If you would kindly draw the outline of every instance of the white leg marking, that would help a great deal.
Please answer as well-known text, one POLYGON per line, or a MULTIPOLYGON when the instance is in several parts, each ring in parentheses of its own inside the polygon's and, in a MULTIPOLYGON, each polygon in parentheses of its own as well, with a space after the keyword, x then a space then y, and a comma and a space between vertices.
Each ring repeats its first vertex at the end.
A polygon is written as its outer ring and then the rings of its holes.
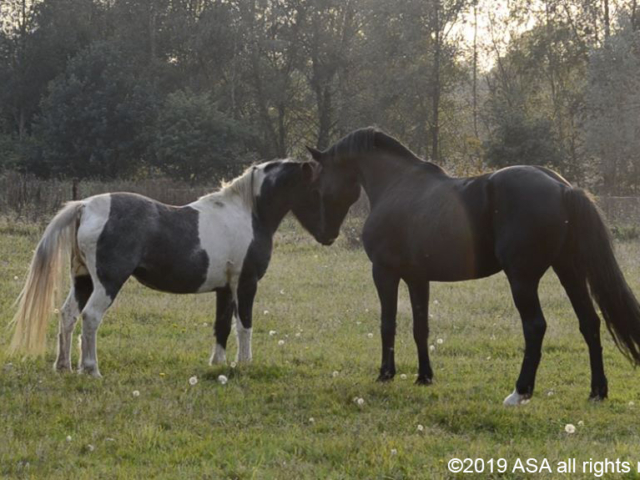
POLYGON ((210 365, 217 364, 226 364, 226 351, 224 347, 217 343, 216 343, 215 347, 209 362, 210 365))
POLYGON ((237 362, 251 362, 252 358, 251 344, 252 332, 252 328, 244 328, 239 318, 236 321, 236 331, 238 343, 237 362))
POLYGON ((530 399, 530 395, 520 394, 515 389, 514 392, 507 396, 503 402, 503 405, 508 406, 514 406, 523 405, 529 403, 530 399))
POLYGON ((81 357, 79 367, 79 372, 89 374, 95 377, 101 377, 98 366, 97 349, 97 331, 104 315, 111 303, 111 299, 106 293, 103 286, 94 277, 94 290, 82 314, 81 357))
POLYGON ((54 368, 59 371, 71 370, 70 348, 71 344, 73 331, 78 319, 79 313, 79 307, 75 298, 75 293, 72 287, 64 304, 61 309, 60 314, 58 341, 58 353, 54 368))

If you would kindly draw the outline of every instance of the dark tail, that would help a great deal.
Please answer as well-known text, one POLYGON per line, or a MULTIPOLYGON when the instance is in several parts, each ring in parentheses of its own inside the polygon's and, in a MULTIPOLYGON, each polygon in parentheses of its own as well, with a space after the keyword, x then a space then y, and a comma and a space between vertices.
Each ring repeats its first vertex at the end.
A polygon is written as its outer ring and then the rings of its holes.
POLYGON ((635 364, 640 366, 640 305, 627 283, 614 255, 611 237, 597 206, 588 194, 580 189, 567 189, 565 193, 565 204, 568 210, 570 229, 570 238, 576 268, 583 272, 586 276, 592 298, 598 303, 607 327, 619 349, 635 364))

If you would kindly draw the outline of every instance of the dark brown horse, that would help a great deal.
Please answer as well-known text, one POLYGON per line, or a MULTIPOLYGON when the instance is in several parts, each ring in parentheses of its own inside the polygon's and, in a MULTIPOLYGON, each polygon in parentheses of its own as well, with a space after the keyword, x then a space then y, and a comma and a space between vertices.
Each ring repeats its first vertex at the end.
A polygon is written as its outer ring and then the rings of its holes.
POLYGON ((527 401, 532 396, 546 324, 538 296, 539 281, 550 266, 554 269, 567 293, 579 320, 580 330, 588 346, 592 373, 590 399, 605 399, 608 389, 603 364, 599 319, 591 299, 598 303, 607 326, 620 349, 636 364, 640 364, 640 308, 615 259, 607 229, 595 205, 585 192, 572 186, 558 174, 543 167, 517 166, 474 177, 454 178, 437 166, 419 158, 395 139, 372 128, 354 131, 324 152, 309 148, 313 158, 323 165, 316 193, 321 199, 322 226, 316 234, 317 241, 330 245, 336 238, 347 211, 363 187, 371 202, 371 211, 364 226, 362 237, 365 250, 372 263, 374 281, 381 304, 382 359, 379 381, 391 380, 395 374, 394 349, 398 286, 401 279, 408 285, 413 313, 413 332, 418 351, 419 371, 417 384, 430 384, 433 378, 428 349, 428 313, 429 285, 431 281, 448 282, 483 278, 504 270, 508 279, 515 304, 521 316, 525 340, 524 358, 515 391, 504 400, 506 405, 515 405, 527 401))

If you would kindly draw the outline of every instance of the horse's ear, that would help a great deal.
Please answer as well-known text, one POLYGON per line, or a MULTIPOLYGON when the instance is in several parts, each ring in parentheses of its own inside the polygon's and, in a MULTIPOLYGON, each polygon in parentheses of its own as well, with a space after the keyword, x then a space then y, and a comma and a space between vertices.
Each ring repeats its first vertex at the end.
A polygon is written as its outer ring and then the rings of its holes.
POLYGON ((320 162, 322 161, 322 152, 315 148, 309 146, 305 146, 315 161, 320 162))
POLYGON ((311 182, 315 182, 318 178, 320 174, 322 169, 322 165, 318 162, 314 160, 310 161, 302 164, 302 170, 304 179, 311 182))

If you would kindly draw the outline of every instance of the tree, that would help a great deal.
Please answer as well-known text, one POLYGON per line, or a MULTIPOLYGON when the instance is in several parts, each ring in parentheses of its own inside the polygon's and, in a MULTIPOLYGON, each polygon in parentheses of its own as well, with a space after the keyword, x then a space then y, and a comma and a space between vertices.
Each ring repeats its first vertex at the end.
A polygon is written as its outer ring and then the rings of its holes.
POLYGON ((640 183, 640 34, 635 31, 631 22, 627 19, 619 32, 611 35, 602 48, 597 49, 592 52, 589 68, 587 131, 588 145, 598 159, 603 191, 607 194, 614 194, 622 189, 626 191, 635 191, 640 183))
POLYGON ((40 174, 63 175, 78 177, 114 178, 135 173, 142 165, 146 148, 145 128, 155 117, 156 103, 152 86, 144 83, 135 65, 131 65, 114 45, 107 43, 95 43, 71 60, 65 72, 52 82, 49 93, 42 102, 42 113, 37 122, 37 133, 43 146, 31 169, 40 174))
POLYGON ((168 175, 192 182, 209 179, 214 176, 226 176, 238 173, 239 165, 248 158, 244 146, 250 137, 248 129, 238 122, 219 111, 209 94, 195 94, 188 90, 180 90, 169 95, 161 109, 157 121, 151 129, 151 149, 155 165, 168 175))

